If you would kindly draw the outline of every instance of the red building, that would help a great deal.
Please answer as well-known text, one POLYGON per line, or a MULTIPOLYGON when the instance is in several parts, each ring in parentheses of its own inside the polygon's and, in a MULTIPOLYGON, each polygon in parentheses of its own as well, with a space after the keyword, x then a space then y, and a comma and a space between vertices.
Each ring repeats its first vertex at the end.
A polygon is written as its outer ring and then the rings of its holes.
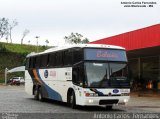
POLYGON ((92 42, 90 43, 105 44, 116 45, 124 47, 127 51, 127 55, 129 60, 129 65, 131 70, 132 80, 135 84, 139 84, 139 87, 143 87, 143 89, 149 89, 147 88, 154 89, 160 89, 160 24, 156 24, 158 25, 155 25, 129 32, 106 38, 102 39, 92 42))

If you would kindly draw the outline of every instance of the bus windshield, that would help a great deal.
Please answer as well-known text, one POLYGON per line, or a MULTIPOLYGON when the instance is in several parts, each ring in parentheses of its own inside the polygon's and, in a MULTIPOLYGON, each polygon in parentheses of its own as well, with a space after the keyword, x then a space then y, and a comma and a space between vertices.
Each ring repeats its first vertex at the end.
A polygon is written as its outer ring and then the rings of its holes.
POLYGON ((127 64, 125 63, 110 62, 106 63, 96 63, 86 62, 85 65, 86 76, 85 83, 85 87, 98 88, 128 88, 129 86, 128 72, 127 68, 127 64))

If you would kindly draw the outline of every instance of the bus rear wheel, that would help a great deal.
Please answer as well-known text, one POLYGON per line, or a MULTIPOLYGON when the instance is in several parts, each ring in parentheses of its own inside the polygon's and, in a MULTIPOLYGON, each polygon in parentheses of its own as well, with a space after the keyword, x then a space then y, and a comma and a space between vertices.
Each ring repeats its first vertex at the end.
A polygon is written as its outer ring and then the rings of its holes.
POLYGON ((44 99, 42 93, 41 87, 37 88, 35 88, 34 91, 34 99, 41 101, 45 100, 44 99))
POLYGON ((38 89, 36 88, 34 88, 34 98, 35 100, 39 100, 38 95, 38 89))
POLYGON ((74 109, 76 108, 76 99, 74 91, 73 91, 69 94, 69 98, 68 102, 71 108, 74 109))
POLYGON ((40 101, 44 101, 44 100, 41 87, 38 89, 38 100, 40 101))

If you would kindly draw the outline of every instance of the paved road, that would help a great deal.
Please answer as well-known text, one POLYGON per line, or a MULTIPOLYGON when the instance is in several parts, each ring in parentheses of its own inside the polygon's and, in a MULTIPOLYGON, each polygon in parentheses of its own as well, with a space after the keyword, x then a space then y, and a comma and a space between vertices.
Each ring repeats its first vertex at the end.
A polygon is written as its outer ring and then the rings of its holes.
POLYGON ((107 112, 114 113, 133 113, 156 112, 160 112, 160 98, 156 97, 157 98, 153 97, 143 97, 131 96, 131 99, 127 106, 114 106, 112 110, 108 111, 107 111, 102 107, 79 107, 79 109, 72 109, 65 104, 66 103, 61 103, 54 101, 48 100, 44 102, 40 102, 33 99, 33 96, 31 96, 25 93, 24 90, 24 86, 0 86, 0 112, 3 113, 39 113, 40 118, 41 117, 44 116, 40 114, 44 113, 60 114, 66 113, 75 115, 76 114, 101 113, 109 113, 107 112))

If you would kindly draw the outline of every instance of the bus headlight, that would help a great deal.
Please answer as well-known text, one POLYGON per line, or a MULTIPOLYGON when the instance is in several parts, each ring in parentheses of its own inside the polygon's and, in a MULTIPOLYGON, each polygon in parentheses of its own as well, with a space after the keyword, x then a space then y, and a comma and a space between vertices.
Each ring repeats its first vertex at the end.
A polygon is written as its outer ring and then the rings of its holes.
POLYGON ((89 99, 91 100, 88 100, 89 103, 93 103, 93 100, 89 99))
POLYGON ((91 93, 85 92, 85 96, 88 97, 97 97, 98 95, 99 94, 93 93, 91 93))
POLYGON ((128 101, 128 99, 124 99, 124 103, 127 103, 128 101))

